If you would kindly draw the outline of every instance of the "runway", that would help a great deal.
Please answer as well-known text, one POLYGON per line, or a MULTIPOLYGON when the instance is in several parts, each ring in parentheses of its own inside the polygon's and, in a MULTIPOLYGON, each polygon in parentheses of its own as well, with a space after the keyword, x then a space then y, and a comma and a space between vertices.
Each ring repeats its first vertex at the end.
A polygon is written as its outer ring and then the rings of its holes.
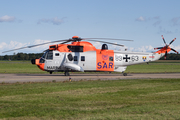
POLYGON ((127 79, 140 79, 157 78, 180 78, 180 73, 167 73, 165 74, 128 74, 128 76, 124 76, 121 74, 71 74, 71 76, 64 76, 64 74, 0 74, 0 83, 15 83, 20 82, 18 83, 31 82, 48 82, 57 81, 55 82, 62 81, 69 81, 71 78, 71 81, 89 80, 110 80, 127 79))

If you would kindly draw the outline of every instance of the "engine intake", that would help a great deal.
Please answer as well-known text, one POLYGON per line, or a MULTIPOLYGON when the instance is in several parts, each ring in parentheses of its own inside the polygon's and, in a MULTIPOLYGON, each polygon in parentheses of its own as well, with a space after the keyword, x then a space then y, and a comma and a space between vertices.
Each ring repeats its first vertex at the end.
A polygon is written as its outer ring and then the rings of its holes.
POLYGON ((108 45, 107 44, 103 44, 101 50, 108 50, 108 45))

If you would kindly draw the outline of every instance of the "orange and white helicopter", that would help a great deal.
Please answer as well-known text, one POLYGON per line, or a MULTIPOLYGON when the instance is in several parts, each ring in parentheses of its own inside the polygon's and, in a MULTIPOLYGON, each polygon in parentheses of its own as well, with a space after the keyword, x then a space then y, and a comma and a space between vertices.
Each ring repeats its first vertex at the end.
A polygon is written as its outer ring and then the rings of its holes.
MULTIPOLYGON (((106 44, 103 44, 101 49, 96 49, 90 42, 82 41, 85 40, 101 42, 102 42, 104 41, 94 40, 97 39, 108 39, 106 38, 84 38, 84 39, 77 36, 73 36, 71 39, 63 40, 59 40, 45 43, 29 46, 11 50, 7 51, 4 51, 3 53, 12 51, 26 48, 30 48, 46 44, 58 42, 62 42, 62 43, 48 46, 50 48, 46 50, 41 58, 37 59, 32 59, 31 62, 32 64, 36 64, 41 70, 46 71, 52 74, 52 72, 65 72, 65 76, 70 76, 69 71, 79 71, 83 72, 88 71, 95 71, 122 72, 125 77, 128 74, 123 72, 126 70, 127 66, 137 64, 148 62, 155 61, 159 59, 164 56, 166 60, 167 53, 171 51, 171 50, 177 53, 179 53, 178 52, 169 46, 173 43, 172 42, 177 38, 175 38, 167 45, 165 41, 163 35, 162 38, 165 44, 165 46, 156 48, 154 49, 161 49, 158 51, 153 53, 135 52, 108 50, 107 44, 111 44, 120 46, 124 46, 117 44, 108 42, 104 42, 106 44), (70 44, 65 44, 69 42, 73 42, 70 44)), ((116 40, 121 40, 123 39, 113 39, 116 40)), ((130 40, 123 40, 125 41, 132 41, 130 40)))

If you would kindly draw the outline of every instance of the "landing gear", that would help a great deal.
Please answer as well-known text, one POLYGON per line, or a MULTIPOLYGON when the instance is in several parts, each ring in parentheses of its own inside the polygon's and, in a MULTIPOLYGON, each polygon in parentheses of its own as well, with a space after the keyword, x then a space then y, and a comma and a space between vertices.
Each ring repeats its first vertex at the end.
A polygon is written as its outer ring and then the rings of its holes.
POLYGON ((123 76, 127 76, 127 73, 123 73, 123 76))
POLYGON ((70 75, 68 71, 65 71, 64 75, 67 76, 69 76, 70 75))
POLYGON ((49 73, 52 74, 54 72, 50 71, 49 73))

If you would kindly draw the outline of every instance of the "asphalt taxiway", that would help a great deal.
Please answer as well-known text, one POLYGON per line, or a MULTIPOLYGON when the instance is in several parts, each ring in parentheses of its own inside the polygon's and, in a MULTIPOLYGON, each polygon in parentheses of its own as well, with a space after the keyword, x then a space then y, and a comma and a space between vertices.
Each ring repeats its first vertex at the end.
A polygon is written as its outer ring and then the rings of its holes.
POLYGON ((72 81, 89 80, 110 80, 127 79, 137 79, 160 78, 180 78, 180 73, 175 73, 157 74, 128 74, 128 76, 124 76, 121 74, 77 74, 73 73, 75 74, 71 74, 71 76, 64 76, 64 74, 0 74, 0 83, 15 83, 20 82, 18 83, 29 82, 42 82, 63 81, 67 81, 71 80, 72 81))

